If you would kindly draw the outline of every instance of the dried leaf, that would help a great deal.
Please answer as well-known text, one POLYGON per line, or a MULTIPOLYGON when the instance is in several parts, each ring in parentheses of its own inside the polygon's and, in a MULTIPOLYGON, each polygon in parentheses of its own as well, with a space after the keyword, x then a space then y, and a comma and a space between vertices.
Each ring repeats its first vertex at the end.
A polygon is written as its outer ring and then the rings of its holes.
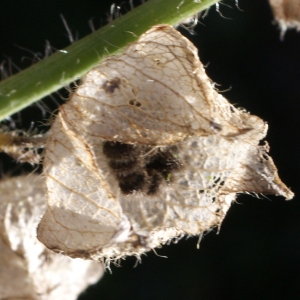
POLYGON ((1 128, 0 133, 0 151, 2 151, 9 155, 14 159, 19 162, 27 162, 31 164, 37 164, 41 161, 41 157, 39 153, 44 147, 45 143, 47 139, 47 134, 33 134, 30 132, 26 132, 18 130, 13 131, 5 130, 5 128, 1 128))
POLYGON ((281 38, 282 40, 287 29, 291 29, 293 28, 297 30, 298 31, 300 31, 300 0, 269 0, 273 11, 274 16, 281 30, 281 38))
POLYGON ((50 249, 75 257, 112 260, 131 255, 139 256, 145 252, 182 235, 197 235, 220 225, 237 193, 249 192, 282 195, 289 200, 294 195, 279 179, 275 165, 268 155, 268 145, 260 146, 258 142, 266 136, 267 124, 259 118, 234 107, 215 90, 198 57, 197 49, 184 37, 169 25, 160 25, 152 28, 127 48, 123 54, 109 58, 87 74, 67 104, 63 105, 51 129, 51 134, 46 149, 44 171, 47 189, 47 210, 38 228, 38 238, 50 249))
POLYGON ((76 299, 82 290, 99 279, 103 272, 103 268, 101 264, 91 261, 75 260, 48 250, 44 245, 37 240, 36 235, 36 228, 41 217, 45 210, 45 202, 42 178, 32 175, 28 177, 24 176, 6 179, 0 182, 0 193, 1 197, 0 206, 0 299, 26 299, 30 300, 43 299, 76 299))

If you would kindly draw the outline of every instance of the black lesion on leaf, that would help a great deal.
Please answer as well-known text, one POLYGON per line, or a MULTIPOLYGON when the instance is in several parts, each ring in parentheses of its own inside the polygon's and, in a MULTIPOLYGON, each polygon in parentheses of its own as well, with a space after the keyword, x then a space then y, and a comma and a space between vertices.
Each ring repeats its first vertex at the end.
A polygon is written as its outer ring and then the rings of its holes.
POLYGON ((168 147, 159 149, 154 155, 149 158, 145 166, 148 175, 150 180, 147 192, 148 195, 154 195, 158 190, 161 184, 165 182, 169 184, 173 177, 172 175, 175 171, 179 171, 182 166, 178 158, 178 146, 170 146, 168 147))
POLYGON ((149 161, 146 165, 146 168, 149 173, 153 170, 154 170, 161 174, 164 178, 167 178, 170 173, 175 170, 178 170, 180 167, 180 163, 178 159, 177 158, 178 154, 178 150, 176 146, 171 146, 159 151, 156 154, 151 157, 150 157, 149 161))
POLYGON ((106 141, 103 146, 103 152, 106 157, 110 159, 119 160, 123 161, 124 160, 135 160, 138 153, 140 152, 135 145, 131 144, 127 144, 118 142, 106 141))
POLYGON ((114 78, 105 82, 102 87, 105 91, 106 93, 110 93, 110 94, 114 93, 115 89, 120 87, 121 82, 120 78, 116 77, 117 78, 114 78))
POLYGON ((156 173, 155 173, 149 178, 150 180, 148 187, 147 193, 148 195, 152 195, 156 194, 163 180, 163 177, 157 171, 156 173))
POLYGON ((129 171, 130 170, 134 170, 136 165, 136 161, 134 160, 118 161, 120 160, 110 160, 108 163, 111 168, 117 172, 119 170, 125 170, 125 169, 129 171))
POLYGON ((141 164, 139 157, 141 150, 138 146, 134 145, 117 142, 106 141, 103 145, 103 154, 108 158, 108 164, 115 176, 118 181, 121 191, 125 194, 129 194, 143 189, 146 180, 146 176, 141 164))
POLYGON ((117 174, 117 178, 119 181, 119 186, 122 192, 127 195, 132 193, 135 191, 142 191, 146 183, 146 178, 145 174, 141 173, 132 173, 125 176, 118 176, 117 174))
POLYGON ((158 192, 159 188, 162 184, 169 184, 173 178, 172 173, 179 170, 181 168, 181 164, 178 158, 178 146, 163 147, 165 148, 152 147, 141 145, 135 145, 106 141, 103 146, 103 152, 108 160, 108 164, 116 178, 122 192, 127 195, 136 192, 141 192, 150 195, 154 195, 158 192))

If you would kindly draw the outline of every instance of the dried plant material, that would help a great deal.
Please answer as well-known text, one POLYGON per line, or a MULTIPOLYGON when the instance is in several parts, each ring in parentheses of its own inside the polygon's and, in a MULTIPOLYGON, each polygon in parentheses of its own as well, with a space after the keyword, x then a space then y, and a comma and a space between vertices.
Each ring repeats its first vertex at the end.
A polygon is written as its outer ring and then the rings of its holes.
POLYGON ((287 29, 291 29, 293 28, 297 30, 298 31, 300 31, 300 0, 270 0, 270 4, 272 8, 274 15, 275 18, 280 27, 281 31, 281 38, 283 39, 285 33, 287 29))
POLYGON ((77 299, 78 295, 90 284, 94 283, 99 279, 103 272, 103 266, 96 262, 73 259, 50 251, 41 243, 36 239, 36 228, 44 211, 46 206, 44 196, 43 182, 41 177, 33 176, 23 176, 16 178, 11 178, 1 181, 0 186, 0 193, 1 197, 0 206, 0 299, 45 299, 49 300, 54 299, 77 299))
POLYGON ((276 194, 291 199, 294 195, 279 179, 275 165, 268 155, 268 145, 259 146, 259 141, 265 137, 268 125, 259 118, 235 108, 216 92, 199 59, 196 48, 176 30, 167 25, 158 25, 149 30, 135 43, 129 45, 123 54, 109 58, 88 73, 67 104, 63 105, 51 129, 51 135, 46 147, 44 173, 47 189, 47 210, 38 228, 38 238, 50 249, 75 257, 109 261, 131 255, 138 257, 145 252, 184 235, 197 235, 220 225, 237 193, 276 194))
POLYGON ((21 163, 26 162, 33 164, 38 164, 41 159, 40 153, 43 149, 47 139, 47 134, 32 134, 28 132, 18 130, 14 131, 10 131, 0 130, 0 151, 4 152, 12 157, 12 158, 21 163))

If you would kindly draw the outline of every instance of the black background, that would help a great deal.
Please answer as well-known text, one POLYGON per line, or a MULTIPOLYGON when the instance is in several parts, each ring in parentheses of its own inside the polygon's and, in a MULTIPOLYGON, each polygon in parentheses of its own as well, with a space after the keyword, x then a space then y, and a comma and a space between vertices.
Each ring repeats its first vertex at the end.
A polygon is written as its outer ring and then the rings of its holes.
MULTIPOLYGON (((164 259, 152 253, 142 258, 142 264, 133 269, 136 260, 132 258, 125 259, 120 268, 112 266, 112 275, 107 272, 99 283, 82 294, 79 300, 90 299, 289 299, 300 299, 300 210, 298 198, 299 192, 299 160, 300 64, 300 34, 293 30, 286 33, 284 41, 279 41, 279 31, 272 23, 272 14, 267 0, 239 0, 240 11, 234 4, 234 0, 227 0, 231 8, 221 4, 220 9, 225 18, 221 17, 212 6, 207 16, 196 28, 196 35, 190 35, 186 30, 181 30, 199 49, 200 58, 204 64, 209 64, 206 69, 209 76, 217 83, 220 90, 229 90, 223 94, 230 102, 242 107, 266 120, 270 127, 267 139, 271 147, 271 154, 278 168, 281 178, 296 194, 295 199, 287 203, 281 198, 272 196, 260 199, 245 195, 238 197, 237 203, 232 206, 224 222, 218 235, 214 232, 207 234, 201 244, 200 251, 196 249, 197 238, 181 241, 176 245, 167 246, 157 250, 157 254, 169 257, 164 259)), ((54 48, 61 49, 69 44, 66 32, 59 15, 63 14, 75 36, 82 37, 91 32, 87 21, 93 19, 96 28, 105 23, 112 1, 88 0, 75 1, 63 0, 35 0, 0 0, 0 62, 9 58, 15 65, 22 69, 33 63, 33 54, 18 47, 23 47, 43 57, 45 41, 49 41, 54 48)), ((37 122, 45 117, 36 105, 13 117, 18 127, 29 128, 31 120, 37 122)), ((6 155, 0 155, 3 172, 11 171, 17 168, 6 155)), ((51 98, 43 101, 51 109, 57 108, 55 103, 51 98)), ((130 7, 123 1, 125 9, 130 7)), ((54 95, 54 99, 59 99, 59 95, 54 95)))

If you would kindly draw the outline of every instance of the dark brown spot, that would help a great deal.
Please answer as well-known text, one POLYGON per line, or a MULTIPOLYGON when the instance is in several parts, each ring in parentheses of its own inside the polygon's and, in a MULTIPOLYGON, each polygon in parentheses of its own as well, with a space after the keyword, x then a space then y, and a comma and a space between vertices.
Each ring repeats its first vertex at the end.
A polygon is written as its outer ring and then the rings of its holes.
POLYGON ((116 171, 121 170, 127 169, 132 170, 133 170, 137 162, 135 161, 137 160, 128 160, 122 161, 114 160, 110 160, 109 163, 108 163, 111 168, 116 171))
POLYGON ((127 195, 132 193, 135 191, 141 191, 144 187, 146 182, 145 178, 146 179, 144 174, 140 174, 134 173, 127 176, 117 176, 117 177, 119 180, 119 186, 122 192, 127 195))
POLYGON ((211 120, 210 125, 211 127, 214 131, 219 132, 222 130, 222 125, 214 122, 212 121, 211 120))
POLYGON ((172 146, 165 149, 163 150, 165 151, 160 151, 151 157, 149 161, 146 166, 147 171, 151 173, 151 170, 154 170, 162 174, 164 178, 167 178, 170 173, 175 170, 178 170, 180 167, 180 163, 177 158, 176 158, 178 154, 178 150, 176 147, 172 146))
POLYGON ((147 193, 148 195, 152 195, 156 194, 159 188, 159 187, 163 180, 163 177, 158 173, 154 173, 150 178, 150 180, 147 193))
POLYGON ((156 194, 163 183, 170 184, 171 179, 173 178, 172 173, 180 169, 181 164, 178 158, 178 147, 174 146, 159 148, 149 146, 125 144, 118 142, 105 141, 103 145, 103 153, 106 157, 108 161, 108 164, 117 181, 122 192, 127 195, 136 191, 138 192, 142 192, 148 195, 152 195, 156 194))
POLYGON ((122 160, 127 159, 134 158, 138 155, 139 151, 139 150, 135 145, 122 143, 119 142, 107 141, 103 143, 103 152, 106 157, 110 159, 120 159, 122 160))
POLYGON ((139 146, 117 142, 106 141, 103 145, 103 154, 108 158, 108 164, 115 176, 118 181, 120 189, 125 194, 129 194, 138 191, 142 190, 145 184, 145 176, 141 162, 139 158, 141 154, 141 146, 139 146))
POLYGON ((134 99, 131 99, 129 102, 130 105, 133 106, 137 107, 141 107, 141 103, 134 99))
POLYGON ((109 81, 106 81, 103 85, 103 89, 104 89, 106 93, 110 93, 110 94, 114 93, 115 89, 118 88, 119 88, 121 81, 120 79, 116 77, 109 81))

